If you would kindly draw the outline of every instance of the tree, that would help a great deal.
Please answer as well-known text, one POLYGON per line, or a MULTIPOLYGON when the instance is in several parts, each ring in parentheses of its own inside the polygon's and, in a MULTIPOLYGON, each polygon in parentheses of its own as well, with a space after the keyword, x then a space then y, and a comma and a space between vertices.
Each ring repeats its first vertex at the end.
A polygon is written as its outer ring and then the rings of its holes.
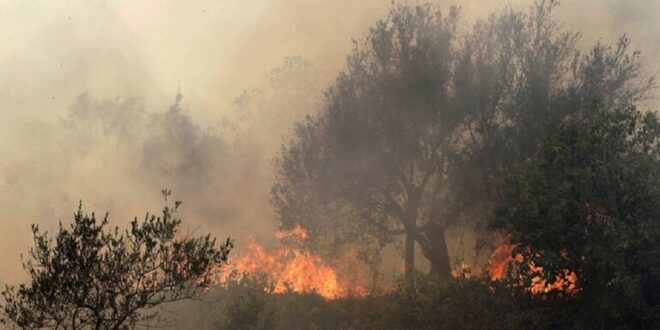
POLYGON ((357 43, 348 59, 348 68, 327 92, 322 113, 300 124, 292 142, 284 148, 277 162, 278 177, 273 187, 273 200, 284 228, 299 223, 311 230, 312 239, 331 246, 366 237, 383 244, 391 242, 398 233, 405 236, 406 276, 412 282, 415 243, 431 264, 431 273, 448 277, 451 265, 444 231, 458 225, 484 230, 496 204, 503 197, 498 184, 510 171, 536 151, 543 138, 565 117, 597 111, 608 111, 640 101, 654 85, 654 78, 645 76, 638 52, 631 52, 625 35, 614 48, 598 44, 583 56, 575 46, 580 34, 563 30, 552 16, 555 1, 539 1, 527 12, 511 9, 477 22, 472 30, 462 35, 455 31, 459 12, 453 7, 445 18, 436 12, 435 7, 394 4, 387 18, 374 25, 364 43, 357 43))
MULTIPOLYGON (((165 206, 160 217, 147 214, 143 221, 133 220, 130 228, 122 231, 116 226, 113 231, 107 229, 107 213, 102 220, 83 214, 81 205, 74 215, 74 222, 68 230, 61 225, 54 239, 46 232, 42 233, 36 225, 32 226, 34 237, 34 247, 29 250, 30 261, 24 262, 24 267, 31 279, 30 285, 21 284, 18 288, 9 286, 2 292, 5 302, 2 308, 4 315, 2 321, 26 328, 79 329, 83 328, 104 329, 131 329, 140 322, 156 317, 158 312, 153 309, 165 303, 196 298, 204 288, 212 283, 214 271, 224 263, 233 244, 231 238, 216 248, 216 240, 208 235, 196 238, 182 237, 178 229, 182 221, 174 216, 181 202, 176 201, 173 207, 165 206)), ((166 200, 171 191, 163 190, 166 200)))
POLYGON ((132 143, 140 139, 140 134, 143 130, 143 126, 146 112, 142 101, 138 98, 118 99, 120 98, 98 100, 88 93, 81 93, 69 108, 67 113, 59 122, 62 129, 71 136, 65 145, 75 148, 75 154, 86 155, 94 149, 95 145, 108 138, 123 139, 132 143))
POLYGON ((335 85, 326 92, 326 107, 319 117, 308 120, 298 127, 294 141, 284 149, 277 163, 279 171, 277 183, 273 186, 273 200, 285 228, 299 223, 317 233, 337 233, 343 225, 351 234, 370 235, 380 241, 389 241, 393 235, 405 234, 405 258, 407 283, 411 283, 414 269, 414 247, 416 242, 430 261, 433 274, 449 275, 450 263, 443 231, 454 218, 441 202, 446 196, 446 179, 453 130, 460 122, 460 117, 448 106, 453 44, 458 12, 454 7, 445 17, 429 5, 421 6, 395 5, 387 17, 376 24, 363 44, 356 44, 348 60, 348 72, 340 74, 335 85), (342 226, 336 221, 323 221, 334 217, 334 211, 343 213, 335 220, 347 219, 342 226))
POLYGON ((562 29, 552 15, 556 1, 537 1, 528 12, 509 9, 478 22, 466 40, 455 70, 454 87, 456 94, 455 105, 467 112, 462 130, 463 138, 456 159, 457 165, 452 173, 455 198, 469 205, 471 217, 475 219, 480 233, 485 236, 477 245, 478 253, 493 242, 487 224, 492 217, 494 207, 502 198, 500 182, 526 159, 535 153, 545 138, 566 116, 581 116, 596 112, 607 112, 631 105, 645 98, 655 86, 655 76, 646 74, 638 51, 630 51, 630 41, 624 34, 613 47, 599 42, 583 54, 576 46, 580 33, 562 29))
POLYGON ((545 279, 547 287, 561 280, 565 287, 574 282, 580 311, 575 322, 582 327, 608 328, 625 325, 636 328, 653 328, 660 325, 660 251, 657 244, 660 240, 660 123, 655 113, 642 114, 630 106, 622 110, 595 113, 591 115, 567 119, 548 137, 537 152, 517 171, 511 175, 504 185, 505 198, 498 209, 494 227, 509 234, 510 242, 516 246, 511 254, 522 254, 524 261, 511 263, 512 276, 524 279, 523 287, 529 287, 533 278, 545 279), (570 273, 575 274, 576 279, 568 279, 570 273))
POLYGON ((175 184, 177 190, 182 190, 187 193, 197 193, 202 186, 206 189, 218 189, 219 183, 213 180, 220 172, 226 176, 229 150, 219 133, 209 128, 199 127, 183 107, 183 95, 178 91, 174 102, 166 112, 149 114, 145 137, 141 148, 140 167, 143 171, 141 175, 151 181, 164 181, 175 184))

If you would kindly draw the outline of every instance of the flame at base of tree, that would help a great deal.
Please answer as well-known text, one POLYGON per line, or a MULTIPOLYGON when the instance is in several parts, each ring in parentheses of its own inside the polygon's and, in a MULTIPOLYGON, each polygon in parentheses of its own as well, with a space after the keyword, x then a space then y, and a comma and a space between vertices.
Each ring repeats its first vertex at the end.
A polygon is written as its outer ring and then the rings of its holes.
MULTIPOLYGON (((519 263, 523 263, 524 259, 523 255, 519 253, 513 256, 513 251, 516 245, 505 241, 493 251, 489 260, 488 267, 488 274, 491 280, 495 281, 503 279, 507 276, 508 269, 512 262, 519 263)), ((539 276, 532 277, 531 286, 528 290, 534 294, 541 294, 550 292, 554 290, 572 293, 576 292, 577 275, 573 272, 569 270, 563 270, 563 276, 557 276, 554 280, 550 281, 539 276)), ((541 272, 543 268, 531 262, 528 264, 531 273, 541 272)))
MULTIPOLYGON (((236 280, 240 280, 243 276, 263 276, 274 293, 282 293, 290 291, 301 293, 316 293, 327 299, 335 299, 350 296, 364 296, 368 293, 364 286, 345 276, 341 276, 338 271, 319 256, 310 251, 288 245, 282 245, 273 251, 269 251, 260 244, 251 239, 243 253, 232 259, 229 264, 224 267, 220 276, 220 284, 224 284, 232 274, 236 280)), ((300 225, 291 230, 278 232, 276 236, 281 239, 302 240, 308 238, 308 233, 300 225)))
MULTIPOLYGON (((296 292, 301 293, 316 293, 327 299, 336 299, 350 296, 363 297, 369 293, 364 284, 366 276, 351 262, 335 262, 335 264, 343 264, 344 267, 335 267, 313 252, 302 248, 300 243, 309 237, 308 232, 297 224, 293 229, 276 232, 276 237, 285 242, 293 242, 299 244, 283 244, 269 252, 264 246, 251 239, 242 253, 235 257, 221 269, 219 284, 223 285, 232 280, 240 281, 244 276, 257 276, 266 280, 267 289, 274 293, 296 292)), ((496 281, 506 278, 512 262, 524 263, 523 254, 512 255, 516 246, 506 240, 494 250, 489 259, 487 267, 471 267, 464 263, 455 267, 451 272, 454 277, 488 276, 489 280, 496 281)), ((572 293, 577 292, 577 275, 572 271, 564 270, 563 274, 550 281, 539 276, 533 277, 528 291, 534 294, 542 294, 557 290, 572 293)), ((539 273, 544 269, 530 262, 528 266, 531 273, 539 273)), ((344 259, 357 260, 356 256, 349 252, 344 259)))
POLYGON ((515 261, 519 263, 523 262, 523 257, 521 254, 517 254, 514 259, 513 255, 513 250, 517 245, 507 243, 509 242, 504 242, 493 251, 489 260, 488 265, 488 274, 490 278, 494 281, 502 279, 506 277, 508 268, 511 262, 515 261))

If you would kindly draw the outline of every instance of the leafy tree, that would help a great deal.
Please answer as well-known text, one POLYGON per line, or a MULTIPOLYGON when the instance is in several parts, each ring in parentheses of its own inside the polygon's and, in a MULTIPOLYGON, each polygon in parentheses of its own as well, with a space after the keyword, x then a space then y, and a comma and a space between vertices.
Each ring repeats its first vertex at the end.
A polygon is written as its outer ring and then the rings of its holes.
POLYGON ((443 231, 454 218, 441 201, 445 198, 447 189, 446 180, 453 129, 460 123, 460 117, 448 106, 453 45, 458 13, 455 7, 445 17, 428 5, 422 6, 394 5, 388 16, 373 27, 364 43, 357 43, 348 59, 348 71, 339 75, 336 84, 326 92, 326 107, 321 115, 300 125, 290 146, 286 147, 277 163, 279 170, 278 180, 273 189, 273 200, 285 228, 299 223, 317 233, 336 233, 344 228, 344 232, 334 238, 353 240, 357 232, 363 240, 367 235, 379 242, 386 242, 399 233, 405 235, 405 263, 408 282, 412 282, 415 242, 420 245, 424 254, 431 262, 433 274, 449 275, 450 265, 443 231), (332 218, 349 220, 341 225, 332 218))
MULTIPOLYGON (((373 26, 364 42, 356 44, 348 60, 348 68, 327 92, 322 113, 300 124, 292 142, 284 148, 277 162, 278 176, 272 190, 273 201, 283 226, 288 228, 299 222, 312 232, 310 243, 331 250, 359 238, 372 246, 383 246, 400 234, 405 235, 406 276, 409 282, 413 279, 415 243, 431 264, 431 273, 448 276, 451 268, 444 231, 458 224, 482 230, 492 215, 493 207, 503 196, 498 184, 507 173, 536 151, 543 138, 566 116, 593 112, 595 103, 600 111, 611 111, 642 99, 654 85, 654 78, 645 76, 638 52, 629 51, 629 40, 624 36, 614 48, 599 43, 583 56, 575 46, 580 34, 563 30, 552 16, 555 1, 538 1, 528 12, 511 9, 477 22, 471 31, 460 36, 456 30, 458 11, 453 8, 443 17, 431 5, 415 6, 395 4, 387 17, 373 26)), ((491 238, 478 242, 477 251, 487 248, 491 238)))
MULTIPOLYGON (((31 279, 30 285, 21 284, 18 288, 9 286, 2 292, 5 302, 2 306, 3 322, 27 328, 79 329, 83 328, 104 329, 126 329, 135 327, 140 321, 147 321, 157 316, 156 308, 162 304, 197 297, 205 287, 212 283, 214 271, 225 262, 234 242, 229 239, 217 248, 216 240, 208 235, 196 238, 182 237, 178 230, 182 221, 174 216, 181 202, 176 201, 173 207, 165 206, 160 217, 147 214, 143 221, 133 220, 130 229, 122 231, 117 227, 112 230, 107 229, 107 214, 102 220, 83 214, 82 205, 74 215, 74 222, 68 230, 61 225, 54 239, 47 232, 43 233, 33 224, 34 246, 29 252, 31 259, 24 263, 24 267, 31 279)), ((163 190, 166 197, 171 193, 167 190, 163 190)))
POLYGON ((625 325, 635 328, 652 328, 660 325, 660 215, 660 123, 655 113, 643 113, 628 107, 620 110, 567 119, 545 140, 538 152, 507 180, 504 186, 505 197, 497 213, 495 227, 509 234, 511 243, 517 245, 512 254, 522 254, 524 262, 510 264, 512 277, 523 280, 523 287, 529 287, 534 278, 545 279, 547 286, 561 280, 565 289, 574 281, 577 288, 575 293, 578 306, 575 322, 583 327, 608 328, 625 325), (575 281, 569 278, 571 272, 576 275, 575 281))
POLYGON ((183 106, 183 95, 179 92, 176 96, 175 101, 166 112, 158 113, 151 113, 148 118, 145 137, 141 149, 140 165, 142 170, 141 175, 153 181, 165 181, 175 184, 176 189, 181 189, 187 193, 199 192, 201 186, 207 189, 218 189, 219 183, 212 179, 218 176, 218 173, 227 173, 226 159, 228 155, 228 149, 220 135, 210 128, 203 128, 196 124, 183 106))
POLYGON ((482 235, 477 246, 477 254, 493 242, 486 225, 494 206, 502 197, 499 183, 511 171, 536 152, 543 140, 564 117, 611 111, 633 104, 645 98, 655 86, 655 77, 645 73, 639 52, 630 50, 630 40, 623 35, 614 47, 598 43, 583 54, 576 46, 580 33, 562 29, 552 15, 553 8, 558 4, 554 1, 539 1, 527 12, 507 9, 503 13, 478 22, 466 40, 455 73, 454 83, 456 94, 455 105, 467 111, 462 137, 461 149, 456 158, 458 164, 452 173, 455 199, 468 201, 470 218, 476 219, 477 229, 482 235))

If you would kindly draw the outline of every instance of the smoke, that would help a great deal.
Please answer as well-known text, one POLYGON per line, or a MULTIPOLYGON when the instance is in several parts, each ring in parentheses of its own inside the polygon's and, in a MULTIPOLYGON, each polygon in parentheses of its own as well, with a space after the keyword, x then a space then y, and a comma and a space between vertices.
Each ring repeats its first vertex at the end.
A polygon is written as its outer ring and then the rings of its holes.
MULTIPOLYGON (((322 91, 343 67, 345 58, 352 46, 351 39, 360 39, 375 20, 386 13, 390 0, 348 1, 307 0, 201 1, 92 1, 68 2, 8 0, 0 3, 0 155, 0 257, 4 262, 0 269, 0 283, 22 280, 19 255, 32 243, 28 224, 35 223, 53 231, 59 221, 67 223, 81 198, 87 211, 110 212, 111 224, 122 225, 147 211, 159 211, 163 201, 158 191, 165 187, 173 189, 176 198, 184 201, 183 214, 188 231, 237 237, 239 243, 249 235, 264 243, 275 243, 275 225, 268 199, 272 175, 269 163, 290 132, 291 124, 318 109, 322 91)), ((565 0, 556 13, 566 26, 581 32, 586 45, 598 40, 610 43, 626 32, 652 69, 660 68, 660 25, 655 16, 660 10, 660 3, 655 0, 619 1, 565 0)), ((475 0, 450 2, 438 1, 445 8, 453 2, 461 6, 464 26, 505 6, 500 3, 475 0)), ((530 6, 532 1, 510 1, 513 6, 530 6)))

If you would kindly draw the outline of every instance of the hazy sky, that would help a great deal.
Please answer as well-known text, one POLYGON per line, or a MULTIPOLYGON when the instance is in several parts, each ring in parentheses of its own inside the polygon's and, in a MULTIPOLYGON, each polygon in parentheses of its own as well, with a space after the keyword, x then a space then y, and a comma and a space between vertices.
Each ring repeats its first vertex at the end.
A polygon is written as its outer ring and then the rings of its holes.
MULTIPOLYGON (((374 21, 386 12, 390 0, 255 0, 169 1, 64 1, 0 0, 0 108, 4 112, 22 112, 26 115, 39 118, 61 112, 83 90, 99 96, 139 95, 157 103, 180 85, 191 102, 201 105, 194 110, 213 115, 226 101, 257 82, 267 70, 275 66, 286 56, 300 55, 318 65, 325 77, 332 77, 343 64, 344 58, 351 46, 351 38, 360 38, 374 21)), ((657 61, 660 30, 660 0, 564 0, 558 10, 566 25, 581 30, 587 39, 601 38, 609 40, 624 32, 631 36, 635 45, 645 49, 649 61, 657 61)), ((530 1, 495 1, 489 0, 445 1, 439 3, 460 5, 467 20, 487 14, 507 3, 527 5, 530 1)))
MULTIPOLYGON (((179 87, 185 96, 189 115, 198 123, 217 123, 228 109, 231 101, 245 90, 263 85, 267 71, 281 64, 284 58, 298 55, 310 61, 320 73, 320 84, 328 83, 342 67, 352 45, 351 38, 360 39, 375 20, 386 13, 391 0, 270 0, 102 1, 0 0, 0 260, 6 261, 0 268, 0 282, 15 278, 19 263, 18 254, 29 246, 29 223, 53 224, 58 220, 68 221, 78 199, 83 198, 102 211, 108 209, 121 215, 139 215, 158 206, 158 192, 149 193, 144 186, 134 186, 135 174, 117 155, 125 155, 107 140, 96 144, 94 150, 78 164, 72 164, 62 151, 60 129, 56 124, 83 91, 98 99, 140 97, 147 112, 167 109, 179 87), (53 220, 37 219, 50 214, 53 220)), ((611 42, 626 32, 651 68, 660 69, 660 0, 564 0, 556 13, 565 26, 582 32, 584 42, 590 44, 597 40, 611 42)), ((528 7, 532 1, 459 0, 438 2, 444 6, 455 4, 462 7, 465 26, 482 16, 509 4, 528 7)), ((229 235, 239 225, 214 225, 212 221, 192 220, 200 231, 210 231, 219 236, 229 235)), ((262 228, 272 231, 275 227, 265 211, 254 214, 245 231, 262 228)), ((255 193, 261 199, 249 202, 258 204, 258 209, 268 209, 267 194, 255 193)))

